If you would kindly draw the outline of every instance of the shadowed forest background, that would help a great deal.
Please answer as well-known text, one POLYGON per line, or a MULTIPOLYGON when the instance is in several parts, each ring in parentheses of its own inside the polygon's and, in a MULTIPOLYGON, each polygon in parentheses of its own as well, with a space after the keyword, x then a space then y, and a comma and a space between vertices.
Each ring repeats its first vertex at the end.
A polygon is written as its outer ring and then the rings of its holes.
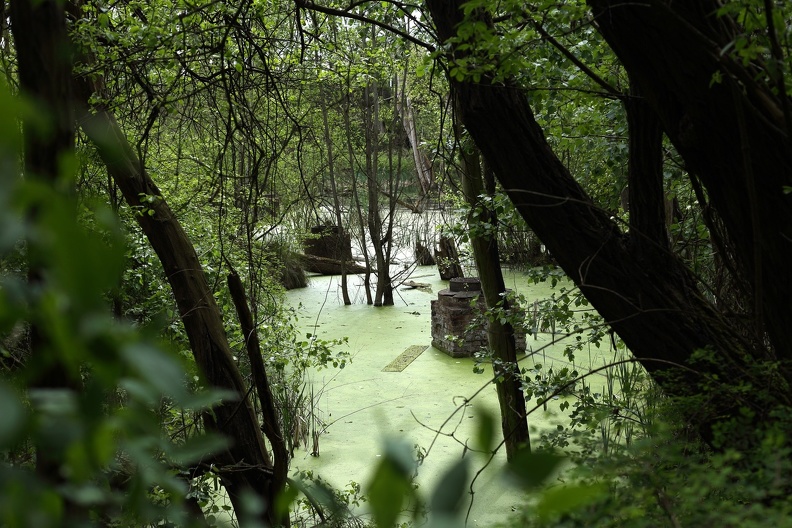
POLYGON ((505 452, 512 486, 525 496, 525 508, 504 514, 508 526, 789 526, 792 512, 792 335, 791 314, 792 196, 791 6, 770 0, 503 2, 430 0, 424 3, 271 1, 213 2, 5 0, 0 5, 0 416, 0 524, 10 526, 214 526, 222 521, 241 526, 464 526, 470 483, 486 458, 505 452), (378 311, 394 306, 416 267, 434 263, 445 277, 464 274, 480 277, 488 342, 470 363, 494 384, 501 416, 481 416, 476 436, 433 490, 413 485, 422 451, 394 439, 361 485, 338 491, 314 476, 289 472, 296 442, 310 443, 309 373, 348 365, 343 340, 303 334, 283 291, 305 286, 306 272, 339 275, 341 304, 363 303, 378 311), (609 391, 595 393, 587 379, 594 371, 524 362, 514 335, 552 331, 573 366, 592 347, 620 351, 624 360, 590 368, 608 377, 609 391), (502 271, 506 267, 558 288, 548 303, 509 294, 502 271), (561 395, 564 421, 553 433, 530 434, 531 414, 561 395))

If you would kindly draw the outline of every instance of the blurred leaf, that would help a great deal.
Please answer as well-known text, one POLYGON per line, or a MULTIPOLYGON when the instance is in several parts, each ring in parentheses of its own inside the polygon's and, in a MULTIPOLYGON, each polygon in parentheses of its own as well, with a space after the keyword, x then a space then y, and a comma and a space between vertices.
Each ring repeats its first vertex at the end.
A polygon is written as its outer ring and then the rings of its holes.
POLYGON ((21 402, 14 391, 4 383, 0 383, 0 424, 0 446, 8 446, 13 443, 23 427, 26 420, 26 412, 21 402))
POLYGON ((177 464, 186 466, 218 452, 228 447, 230 443, 226 437, 216 434, 202 434, 189 437, 184 444, 174 447, 170 454, 170 458, 177 464))
POLYGON ((380 527, 390 527, 394 525, 400 513, 404 508, 409 499, 415 495, 412 483, 412 475, 415 465, 411 447, 405 442, 393 439, 387 439, 385 449, 385 455, 375 471, 368 488, 369 502, 376 525, 380 527))
POLYGON ((430 502, 430 510, 433 517, 455 516, 459 511, 463 501, 468 483, 469 474, 467 460, 463 458, 458 461, 449 469, 446 472, 437 484, 432 494, 430 502))
POLYGON ((179 402, 183 401, 187 395, 184 380, 185 374, 179 363, 162 351, 143 343, 130 343, 123 346, 120 353, 124 361, 144 380, 162 394, 172 396, 179 402))
POLYGON ((199 392, 188 394, 180 400, 180 404, 184 409, 197 410, 206 409, 222 402, 235 401, 240 398, 234 391, 212 388, 214 389, 206 389, 199 392))
POLYGON ((522 449, 516 454, 512 462, 507 468, 508 474, 516 480, 518 484, 524 487, 529 488, 540 486, 546 483, 547 479, 558 469, 560 465, 566 458, 556 454, 544 452, 537 453, 533 453, 526 449, 522 449))
POLYGON ((339 501, 334 492, 333 489, 320 479, 312 481, 312 482, 308 489, 308 490, 316 501, 329 511, 331 517, 335 517, 340 514, 342 515, 346 510, 345 506, 339 501))
POLYGON ((608 493, 607 485, 600 483, 595 483, 551 488, 545 492, 536 507, 536 511, 540 518, 545 519, 563 514, 570 511, 582 508, 599 500, 608 493))
POLYGON ((155 403, 158 399, 159 395, 150 384, 144 383, 138 379, 130 378, 120 379, 119 386, 128 393, 132 400, 135 400, 151 404, 155 403))
POLYGON ((411 479, 417 465, 412 446, 402 439, 388 438, 385 442, 385 455, 386 459, 391 461, 396 469, 403 474, 406 478, 411 479))
POLYGON ((278 516, 283 516, 288 512, 299 494, 299 490, 297 486, 290 484, 277 495, 275 502, 275 508, 278 516))
POLYGON ((390 527, 394 525, 408 497, 412 491, 411 483, 396 469, 392 461, 386 459, 381 462, 374 474, 368 490, 369 502, 376 525, 380 527, 390 527))
MULTIPOLYGON (((261 521, 261 514, 264 510, 265 506, 264 502, 260 496, 250 490, 244 490, 242 494, 242 503, 241 512, 238 512, 239 517, 239 525, 251 528, 267 528, 261 521)), ((224 506, 227 512, 233 509, 229 506, 224 506)))
POLYGON ((496 421, 494 415, 487 410, 483 409, 478 409, 477 416, 476 440, 476 444, 474 447, 487 453, 491 453, 493 449, 495 441, 496 421))

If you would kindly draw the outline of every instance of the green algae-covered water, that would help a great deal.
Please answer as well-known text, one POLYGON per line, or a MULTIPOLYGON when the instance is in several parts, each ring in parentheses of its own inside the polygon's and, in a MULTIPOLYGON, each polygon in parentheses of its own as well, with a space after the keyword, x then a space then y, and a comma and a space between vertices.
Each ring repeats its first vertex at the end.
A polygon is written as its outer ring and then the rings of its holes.
MULTIPOLYGON (((292 471, 311 470, 339 489, 354 481, 365 485, 383 452, 384 438, 399 437, 426 455, 417 478, 419 489, 427 498, 444 470, 465 454, 464 445, 474 438, 478 411, 484 410, 497 416, 498 407, 495 389, 489 382, 490 370, 476 375, 473 359, 452 358, 431 347, 430 301, 449 283, 440 280, 435 267, 418 267, 412 274, 413 281, 430 284, 432 291, 399 288, 394 307, 374 307, 359 303, 348 306, 342 305, 339 277, 316 276, 312 278, 309 287, 288 292, 286 301, 298 311, 300 329, 324 339, 348 338, 348 350, 353 356, 352 363, 342 370, 325 369, 311 374, 315 400, 315 411, 326 427, 319 439, 319 457, 310 456, 310 449, 297 451, 291 465, 292 471)), ((468 524, 472 526, 489 526, 506 521, 513 509, 521 506, 524 498, 501 477, 506 453, 501 453, 477 478, 468 524)), ((553 291, 549 284, 530 285, 526 275, 516 272, 506 274, 506 286, 526 296, 529 302, 550 297, 553 291)), ((551 344, 551 335, 528 336, 529 352, 542 349, 540 362, 566 364, 561 344, 551 344)), ((550 405, 547 411, 539 409, 528 418, 534 437, 541 429, 554 427, 562 418, 555 405, 550 405)), ((350 292, 359 302, 362 298, 362 277, 350 276, 350 292)), ((473 472, 483 466, 484 459, 468 452, 473 472)), ((597 356, 586 360, 601 363, 605 358, 597 356)))

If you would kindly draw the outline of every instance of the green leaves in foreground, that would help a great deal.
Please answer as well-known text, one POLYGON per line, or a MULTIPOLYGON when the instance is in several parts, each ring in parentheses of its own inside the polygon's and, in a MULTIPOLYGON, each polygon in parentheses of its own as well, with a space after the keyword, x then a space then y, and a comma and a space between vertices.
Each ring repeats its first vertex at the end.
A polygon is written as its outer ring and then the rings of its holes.
MULTIPOLYGON (((376 526, 385 528, 394 526, 403 514, 410 513, 414 520, 420 518, 423 502, 413 481, 417 466, 412 448, 404 440, 388 439, 385 443, 384 456, 372 476, 368 489, 368 499, 376 526)), ((460 527, 464 525, 461 516, 465 503, 466 490, 469 484, 469 471, 467 459, 460 459, 445 471, 431 492, 429 503, 429 526, 436 528, 460 527)))
POLYGON ((368 486, 368 496, 376 526, 382 527, 390 527, 394 525, 402 511, 412 502, 418 504, 418 497, 413 483, 413 479, 417 465, 410 446, 405 442, 394 439, 388 439, 385 444, 384 455, 382 460, 377 467, 368 486))
MULTIPOLYGON (((538 492, 538 501, 534 507, 536 515, 542 520, 546 520, 580 508, 599 500, 607 493, 607 487, 604 483, 595 482, 591 483, 577 483, 550 487, 538 492)), ((514 483, 528 491, 536 493, 540 488, 548 486, 551 477, 559 473, 566 458, 558 454, 547 452, 532 453, 526 449, 518 453, 507 469, 508 475, 514 483)))
POLYGON ((469 484, 469 471, 467 459, 460 459, 448 469, 432 491, 430 503, 430 524, 433 528, 465 526, 461 518, 461 513, 464 508, 466 492, 469 484))
POLYGON ((164 432, 161 418, 167 413, 172 422, 190 419, 193 414, 229 396, 215 391, 195 394, 188 390, 186 372, 177 355, 164 348, 153 333, 116 320, 110 312, 110 296, 119 283, 125 260, 125 247, 118 221, 107 208, 88 208, 56 187, 69 186, 74 168, 65 169, 58 182, 19 177, 19 140, 5 128, 17 130, 22 117, 29 127, 29 115, 20 115, 16 103, 0 85, 0 125, 0 155, 0 339, 0 363, 4 368, 0 397, 0 526, 89 526, 101 519, 102 523, 123 526, 162 525, 165 519, 174 525, 189 526, 190 519, 182 506, 189 487, 180 473, 183 467, 225 447, 225 441, 217 436, 189 435, 187 427, 164 432), (31 461, 44 460, 48 473, 44 479, 31 461), (36 333, 35 346, 25 344, 24 335, 36 333), (34 280, 26 280, 29 269, 35 271, 34 280))

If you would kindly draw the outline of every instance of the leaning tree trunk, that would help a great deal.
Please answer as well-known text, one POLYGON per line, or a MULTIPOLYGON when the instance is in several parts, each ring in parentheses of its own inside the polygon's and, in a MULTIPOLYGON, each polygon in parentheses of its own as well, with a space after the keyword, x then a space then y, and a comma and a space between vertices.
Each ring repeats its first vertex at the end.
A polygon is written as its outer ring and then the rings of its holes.
MULTIPOLYGON (((196 363, 210 385, 229 390, 236 395, 235 399, 223 402, 204 415, 206 427, 224 434, 231 440, 231 448, 220 454, 216 464, 237 515, 244 513, 244 495, 251 492, 263 499, 265 505, 259 519, 269 525, 277 525, 280 520, 275 514, 274 499, 279 491, 273 484, 273 465, 267 452, 261 432, 242 377, 233 360, 220 311, 215 302, 194 247, 157 187, 141 164, 113 116, 103 108, 82 111, 79 117, 83 129, 96 148, 108 171, 121 190, 131 209, 147 212, 135 216, 161 262, 177 303, 196 363)), ((77 79, 82 105, 86 105, 93 90, 85 79, 77 79)))
POLYGON ((792 327, 789 323, 787 310, 792 296, 792 276, 789 272, 789 256, 792 251, 792 194, 784 193, 784 188, 792 185, 792 145, 789 128, 790 100, 773 92, 777 87, 762 82, 763 74, 773 79, 773 71, 762 71, 763 65, 744 65, 731 57, 726 48, 742 30, 727 16, 717 17, 720 1, 674 2, 655 0, 633 3, 610 0, 589 0, 599 30, 629 72, 632 83, 637 86, 659 118, 664 130, 684 160, 688 171, 700 179, 706 189, 710 204, 718 213, 734 246, 738 262, 753 290, 752 325, 758 341, 764 341, 765 332, 778 360, 792 361, 792 327))
MULTIPOLYGON (((512 307, 505 295, 506 289, 501 269, 497 237, 497 217, 495 211, 479 204, 480 196, 485 193, 479 156, 474 146, 464 144, 460 146, 462 161, 462 187, 465 198, 471 209, 468 220, 470 240, 487 309, 509 311, 512 307), (490 236, 483 235, 473 228, 475 223, 485 223, 491 225, 490 236), (481 214, 474 213, 478 209, 482 210, 481 214)), ((502 323, 500 317, 487 317, 488 344, 492 355, 495 385, 499 403, 503 436, 506 449, 507 461, 511 461, 520 448, 530 448, 530 439, 527 420, 525 395, 522 390, 520 370, 517 361, 517 351, 514 326, 509 322, 502 323)), ((487 194, 492 194, 495 189, 486 189, 487 194)), ((457 129, 456 133, 458 140, 461 134, 457 129)))
MULTIPOLYGON (((629 242, 606 212, 596 207, 550 148, 523 92, 515 83, 496 81, 486 75, 478 82, 450 79, 451 89, 459 102, 461 119, 518 210, 559 264, 608 323, 620 336, 633 353, 671 395, 698 394, 698 377, 687 369, 688 378, 670 383, 661 373, 673 366, 686 367, 694 351, 710 348, 721 356, 723 371, 744 372, 751 346, 697 290, 691 273, 677 257, 657 246, 648 245, 638 259, 629 242)), ((463 20, 462 1, 429 0, 427 4, 441 40, 445 42, 456 35, 456 28, 463 20)), ((703 435, 708 436, 712 424, 719 418, 737 412, 737 402, 723 399, 687 417, 700 425, 703 435)), ((461 58, 466 54, 451 43, 448 49, 448 59, 461 58)), ((645 34, 644 25, 632 24, 637 34, 645 34)), ((755 402, 743 402, 760 412, 762 407, 755 402)), ((683 61, 668 61, 669 67, 683 61)), ((649 54, 659 55, 661 47, 649 54)), ((775 160, 784 154, 775 152, 775 160)), ((770 203, 778 204, 778 196, 770 203)), ((782 281, 788 285, 789 276, 782 281)))

